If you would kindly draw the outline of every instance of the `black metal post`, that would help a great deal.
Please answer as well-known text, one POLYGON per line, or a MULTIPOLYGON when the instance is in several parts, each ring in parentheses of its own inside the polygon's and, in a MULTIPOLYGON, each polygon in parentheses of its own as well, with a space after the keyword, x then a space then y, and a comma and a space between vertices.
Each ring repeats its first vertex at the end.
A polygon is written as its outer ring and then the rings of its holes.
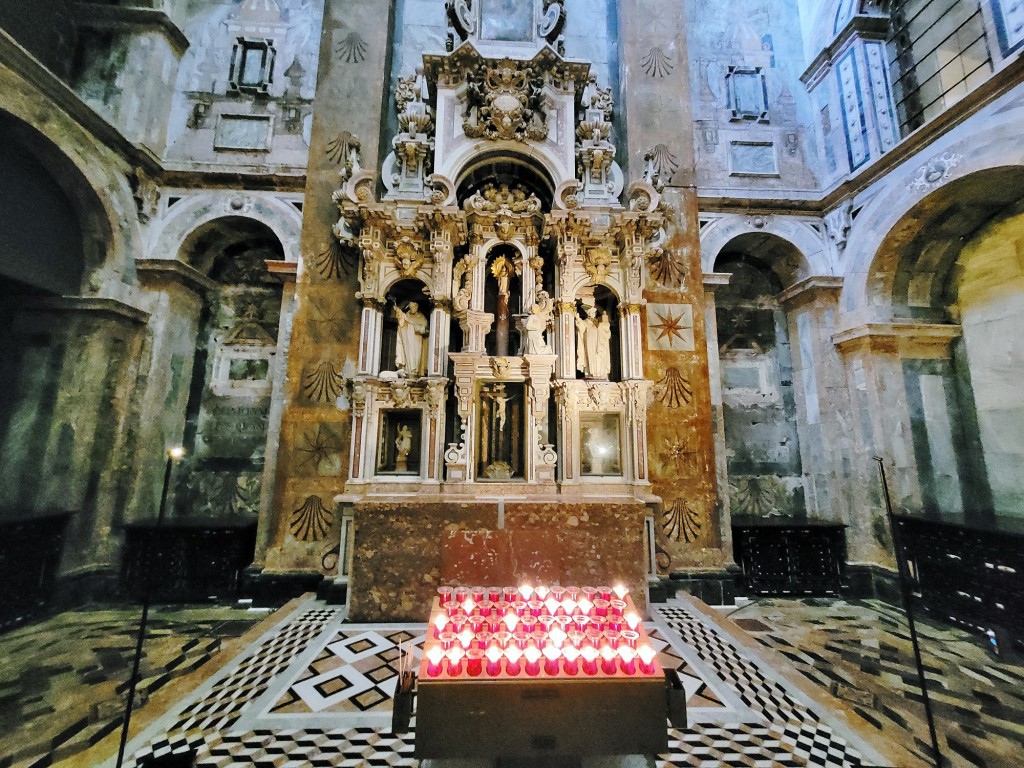
MULTIPOLYGON (((150 573, 144 573, 143 605, 129 686, 117 760, 115 768, 122 768, 128 736, 131 716, 140 666, 151 600, 151 588, 150 573)), ((173 466, 183 455, 180 449, 168 450, 158 515, 154 531, 159 531, 162 525, 165 514, 170 479, 173 466)))
POLYGON ((908 623, 922 697, 934 755, 936 768, 942 768, 942 758, 929 696, 916 627, 913 608, 910 577, 900 533, 895 520, 882 457, 872 457, 877 462, 882 485, 884 499, 889 523, 893 538, 894 552, 897 563, 901 596, 908 623))

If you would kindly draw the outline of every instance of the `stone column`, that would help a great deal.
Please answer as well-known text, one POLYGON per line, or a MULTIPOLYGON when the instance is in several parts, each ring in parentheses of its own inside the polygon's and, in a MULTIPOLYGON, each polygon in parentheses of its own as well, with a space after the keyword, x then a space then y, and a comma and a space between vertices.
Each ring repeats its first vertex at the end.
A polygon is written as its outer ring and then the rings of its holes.
POLYGON ((853 544, 849 560, 894 564, 874 456, 881 456, 885 461, 894 509, 918 512, 922 510, 920 474, 913 436, 914 426, 910 403, 911 393, 905 374, 905 361, 948 358, 951 342, 960 335, 960 326, 907 322, 863 325, 835 334, 833 341, 846 366, 855 443, 846 492, 851 495, 854 508, 847 540, 853 544))
POLYGON ((451 316, 446 304, 439 302, 432 311, 430 321, 428 366, 427 367, 427 376, 445 376, 447 372, 447 367, 451 328, 451 316))
POLYGON ((720 570, 732 557, 723 547, 722 522, 716 514, 716 480, 714 470, 714 446, 705 325, 705 301, 701 275, 690 74, 686 51, 685 5, 674 0, 623 0, 618 5, 620 94, 629 94, 624 103, 625 151, 616 156, 626 167, 627 183, 642 181, 648 152, 672 155, 678 164, 673 173, 664 170, 662 201, 668 206, 665 238, 651 258, 663 261, 644 285, 644 377, 654 382, 654 398, 648 414, 649 468, 653 494, 661 498, 657 522, 660 574, 695 569, 720 570))
POLYGON ((808 517, 846 521, 856 516, 836 469, 849 461, 852 446, 849 433, 843 427, 850 415, 849 392, 832 340, 838 314, 838 303, 843 281, 841 277, 818 276, 805 279, 786 289, 776 297, 786 314, 789 338, 791 343, 798 432, 808 517))
POLYGON ((376 375, 380 372, 383 322, 383 305, 375 299, 364 299, 360 323, 359 360, 357 371, 359 375, 376 375))
MULTIPOLYGON (((352 453, 361 442, 352 436, 358 417, 356 385, 351 385, 351 408, 345 408, 346 383, 342 371, 378 371, 379 344, 364 348, 359 329, 364 308, 354 297, 360 292, 359 271, 344 250, 337 247, 332 229, 339 216, 331 195, 340 187, 339 173, 355 170, 347 166, 357 145, 360 167, 376 174, 389 147, 383 140, 386 111, 380 106, 391 101, 390 95, 395 3, 390 0, 333 0, 325 4, 315 98, 317 110, 311 133, 300 247, 304 264, 297 287, 298 307, 289 355, 286 399, 282 420, 279 476, 271 514, 259 536, 267 545, 263 568, 269 572, 322 573, 334 570, 324 564, 334 562, 340 533, 339 511, 333 499, 343 491, 347 477, 318 473, 302 452, 310 435, 329 434, 329 449, 342 467, 354 467, 366 462, 352 453), (300 522, 313 513, 331 523, 312 532, 300 522), (300 539, 294 532, 307 531, 300 539), (353 52, 342 56, 338 50, 353 52)), ((374 316, 371 328, 383 323, 374 316)))
POLYGON ((620 323, 620 343, 621 375, 623 380, 630 380, 643 379, 644 375, 643 366, 643 347, 642 322, 641 318, 642 306, 637 303, 624 303, 619 305, 620 323))
POLYGON ((727 556, 727 565, 733 562, 732 545, 730 491, 728 472, 728 459, 725 432, 723 399, 715 291, 719 287, 728 285, 732 273, 709 273, 703 275, 710 396, 714 437, 715 471, 718 493, 717 512, 721 521, 723 553, 727 556))
POLYGON ((556 377, 560 379, 576 379, 576 323, 577 313, 575 301, 559 301, 556 306, 556 315, 555 326, 553 334, 554 350, 558 357, 556 377))

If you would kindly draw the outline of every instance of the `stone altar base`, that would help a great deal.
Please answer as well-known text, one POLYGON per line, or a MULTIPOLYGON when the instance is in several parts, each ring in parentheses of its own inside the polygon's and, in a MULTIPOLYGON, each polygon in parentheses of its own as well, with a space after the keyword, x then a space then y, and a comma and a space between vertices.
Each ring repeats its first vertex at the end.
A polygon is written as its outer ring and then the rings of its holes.
POLYGON ((626 500, 605 503, 585 502, 505 501, 501 510, 497 501, 438 502, 399 499, 356 502, 353 508, 354 543, 349 590, 349 608, 352 621, 425 621, 437 587, 446 583, 479 584, 517 584, 525 580, 566 584, 599 584, 621 582, 627 585, 642 611, 646 584, 645 519, 651 511, 640 501, 626 500))

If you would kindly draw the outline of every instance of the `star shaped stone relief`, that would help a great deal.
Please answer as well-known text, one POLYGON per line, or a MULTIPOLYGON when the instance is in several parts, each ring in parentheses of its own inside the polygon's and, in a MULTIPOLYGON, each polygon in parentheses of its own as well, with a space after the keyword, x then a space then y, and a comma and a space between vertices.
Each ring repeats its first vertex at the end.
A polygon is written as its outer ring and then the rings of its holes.
POLYGON ((691 305, 648 305, 648 341, 651 349, 660 349, 678 351, 691 351, 695 350, 693 327, 693 314, 691 305))

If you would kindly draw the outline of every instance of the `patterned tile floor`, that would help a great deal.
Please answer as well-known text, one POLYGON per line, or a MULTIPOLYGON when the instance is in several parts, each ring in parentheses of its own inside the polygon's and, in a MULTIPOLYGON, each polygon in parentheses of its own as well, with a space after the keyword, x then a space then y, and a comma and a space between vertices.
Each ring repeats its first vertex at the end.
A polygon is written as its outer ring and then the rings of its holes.
MULTIPOLYGON (((0 768, 11 766, 38 768, 87 748, 120 727, 138 625, 139 608, 77 610, 0 636, 0 768)), ((139 704, 168 683, 206 663, 221 648, 223 639, 239 636, 267 615, 216 606, 196 608, 155 608, 151 613, 136 700, 139 704)))
MULTIPOLYGON (((426 628, 422 625, 345 625, 342 612, 313 601, 251 645, 249 653, 198 688, 192 696, 130 744, 128 766, 136 766, 150 756, 195 750, 199 766, 415 766, 413 733, 397 736, 390 733, 390 707, 401 646, 417 655, 426 628)), ((657 759, 658 768, 729 766, 850 768, 889 764, 838 719, 770 671, 768 663, 753 658, 710 618, 684 599, 655 609, 649 628, 660 648, 662 660, 685 674, 690 726, 684 730, 670 730, 670 751, 657 759)))
MULTIPOLYGON (((777 651, 810 680, 852 704, 855 711, 873 727, 907 744, 928 765, 931 749, 905 615, 891 606, 878 601, 810 600, 762 600, 734 612, 731 618, 762 644, 777 651)), ((952 627, 919 620, 918 628, 929 691, 942 750, 950 767, 1020 768, 1024 762, 1024 667, 995 662, 978 639, 952 627)))

